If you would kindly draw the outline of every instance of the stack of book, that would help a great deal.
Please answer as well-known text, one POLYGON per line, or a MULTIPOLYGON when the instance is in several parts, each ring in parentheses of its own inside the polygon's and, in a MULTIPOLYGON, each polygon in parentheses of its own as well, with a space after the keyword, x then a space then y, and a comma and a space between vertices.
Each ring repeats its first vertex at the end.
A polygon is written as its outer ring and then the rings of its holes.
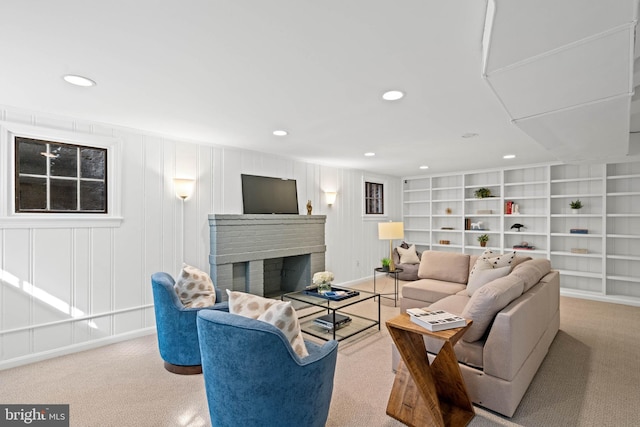
POLYGON ((417 308, 407 309, 411 321, 416 324, 423 327, 428 330, 433 332, 450 329, 462 327, 466 326, 466 319, 442 310, 435 310, 431 311, 426 308, 421 309, 417 308))
POLYGON ((353 320, 348 316, 343 315, 341 314, 335 313, 335 324, 334 321, 334 315, 330 314, 324 315, 317 318, 314 321, 315 324, 325 329, 329 330, 338 329, 347 325, 353 320))

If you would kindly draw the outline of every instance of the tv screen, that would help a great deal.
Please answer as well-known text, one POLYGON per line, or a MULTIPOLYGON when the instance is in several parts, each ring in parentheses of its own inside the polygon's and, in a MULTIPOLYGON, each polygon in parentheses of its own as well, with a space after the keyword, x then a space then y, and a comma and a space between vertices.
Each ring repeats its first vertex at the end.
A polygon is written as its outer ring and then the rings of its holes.
POLYGON ((298 206, 296 180, 259 176, 241 174, 242 184, 243 206, 244 214, 299 214, 298 206))

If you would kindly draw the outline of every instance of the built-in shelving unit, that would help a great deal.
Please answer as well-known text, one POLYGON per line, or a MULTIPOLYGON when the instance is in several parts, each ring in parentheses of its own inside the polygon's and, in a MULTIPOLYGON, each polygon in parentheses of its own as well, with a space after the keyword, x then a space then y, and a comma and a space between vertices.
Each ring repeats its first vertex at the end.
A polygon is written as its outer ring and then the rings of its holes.
POLYGON ((478 236, 486 233, 489 237, 487 247, 497 251, 515 250, 528 256, 548 258, 561 275, 561 291, 565 295, 631 304, 640 306, 640 162, 575 165, 559 164, 537 165, 520 168, 476 171, 438 176, 404 178, 403 220, 405 224, 405 240, 415 244, 422 250, 428 249, 479 254, 485 249, 477 241, 478 236), (490 189, 490 197, 476 198, 476 191, 482 188, 490 189), (573 212, 569 203, 578 199, 583 203, 582 209, 573 212))

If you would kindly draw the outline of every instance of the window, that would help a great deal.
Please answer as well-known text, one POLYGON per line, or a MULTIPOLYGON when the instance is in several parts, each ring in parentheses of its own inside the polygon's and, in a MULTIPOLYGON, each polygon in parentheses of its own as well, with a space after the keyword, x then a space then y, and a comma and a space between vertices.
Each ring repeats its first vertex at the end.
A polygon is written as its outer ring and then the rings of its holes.
POLYGON ((72 131, 0 121, 0 192, 0 228, 70 228, 118 227, 122 224, 121 208, 122 202, 120 168, 122 148, 122 141, 116 137, 77 131, 72 131))
POLYGON ((377 183, 365 181, 365 215, 384 215, 384 185, 381 183, 377 183))
POLYGON ((107 149, 54 142, 15 136, 15 169, 16 173, 15 184, 15 212, 56 212, 107 213, 107 183, 106 179, 107 149))

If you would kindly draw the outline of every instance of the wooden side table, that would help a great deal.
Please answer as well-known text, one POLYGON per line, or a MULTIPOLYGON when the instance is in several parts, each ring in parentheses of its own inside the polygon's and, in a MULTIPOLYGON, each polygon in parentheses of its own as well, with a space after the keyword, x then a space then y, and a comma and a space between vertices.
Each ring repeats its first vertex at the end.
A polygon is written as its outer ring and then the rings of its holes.
POLYGON ((465 327, 435 332, 431 332, 411 322, 408 314, 404 313, 387 321, 386 325, 402 359, 399 365, 387 406, 386 414, 410 426, 466 426, 475 415, 453 347, 473 322, 468 319, 465 327), (443 340, 443 345, 432 364, 429 363, 424 342, 423 335, 443 340))

